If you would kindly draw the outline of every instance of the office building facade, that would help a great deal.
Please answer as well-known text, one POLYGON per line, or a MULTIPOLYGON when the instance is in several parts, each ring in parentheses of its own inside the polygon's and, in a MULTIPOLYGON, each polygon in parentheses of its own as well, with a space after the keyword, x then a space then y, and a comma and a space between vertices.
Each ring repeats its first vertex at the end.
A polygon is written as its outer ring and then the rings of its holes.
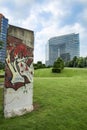
POLYGON ((80 56, 79 43, 79 34, 71 33, 73 34, 69 34, 55 37, 49 39, 47 44, 46 45, 46 66, 50 66, 53 65, 54 61, 59 57, 61 57, 65 63, 66 62, 72 60, 74 56, 80 57, 78 56, 80 56))
POLYGON ((6 18, 1 14, 0 15, 0 44, 4 43, 3 44, 1 49, 0 47, 0 61, 4 63, 5 61, 6 53, 6 49, 7 35, 8 23, 8 19, 6 18))

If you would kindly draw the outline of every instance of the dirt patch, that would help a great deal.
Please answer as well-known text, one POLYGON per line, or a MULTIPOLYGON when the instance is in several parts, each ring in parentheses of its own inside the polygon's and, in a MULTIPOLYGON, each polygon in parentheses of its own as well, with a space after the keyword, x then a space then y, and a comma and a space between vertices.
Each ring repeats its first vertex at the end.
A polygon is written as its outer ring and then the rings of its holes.
POLYGON ((34 111, 38 110, 40 107, 40 105, 39 104, 35 102, 34 104, 33 102, 34 111))

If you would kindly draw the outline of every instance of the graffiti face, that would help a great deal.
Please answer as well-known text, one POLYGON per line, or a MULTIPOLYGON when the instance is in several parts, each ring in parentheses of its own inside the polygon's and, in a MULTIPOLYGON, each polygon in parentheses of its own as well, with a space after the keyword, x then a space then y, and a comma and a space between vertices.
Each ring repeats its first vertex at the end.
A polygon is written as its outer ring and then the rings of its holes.
POLYGON ((6 82, 5 81, 6 85, 4 85, 8 88, 12 88, 16 90, 21 87, 24 86, 25 86, 25 84, 32 82, 33 73, 32 71, 33 53, 33 49, 29 47, 28 47, 22 43, 20 44, 21 43, 14 44, 15 43, 11 44, 8 44, 7 51, 6 66, 6 77, 5 75, 6 79, 5 78, 6 82))

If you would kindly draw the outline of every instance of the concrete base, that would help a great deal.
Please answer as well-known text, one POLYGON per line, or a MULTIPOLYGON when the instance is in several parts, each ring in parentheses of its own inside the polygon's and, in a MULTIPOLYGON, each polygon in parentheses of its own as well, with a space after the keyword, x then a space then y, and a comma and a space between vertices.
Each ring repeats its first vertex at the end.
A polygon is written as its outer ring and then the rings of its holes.
POLYGON ((5 118, 13 117, 15 116, 19 116, 32 111, 33 109, 33 86, 32 88, 33 84, 34 83, 30 83, 26 85, 26 87, 24 86, 20 88, 16 91, 15 90, 11 88, 5 89, 4 93, 5 91, 5 93, 4 96, 5 94, 4 99, 4 114, 5 118))
POLYGON ((22 109, 16 109, 9 111, 5 111, 4 113, 5 115, 4 114, 5 118, 15 117, 13 116, 19 116, 32 111, 33 109, 33 105, 29 106, 31 107, 26 107, 22 109))

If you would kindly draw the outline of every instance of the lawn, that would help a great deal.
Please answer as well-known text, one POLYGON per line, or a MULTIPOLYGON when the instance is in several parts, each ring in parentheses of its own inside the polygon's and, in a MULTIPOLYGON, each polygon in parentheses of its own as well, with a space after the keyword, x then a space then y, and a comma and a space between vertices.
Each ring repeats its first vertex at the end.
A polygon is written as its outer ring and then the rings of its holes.
POLYGON ((80 77, 85 76, 87 77, 87 69, 83 68, 73 68, 75 69, 71 68, 66 68, 62 71, 63 72, 58 74, 56 73, 52 73, 52 68, 47 68, 49 69, 39 69, 35 70, 34 75, 36 77, 73 77, 77 76, 75 77, 82 76, 80 77))
POLYGON ((4 70, 0 70, 0 75, 4 75, 5 70, 4 72, 4 70))
POLYGON ((4 82, 4 78, 3 78, 5 71, 4 70, 0 70, 0 83, 3 82, 4 82))
POLYGON ((51 69, 45 69, 35 70, 34 77, 34 102, 35 110, 28 114, 23 115, 23 116, 11 118, 12 119, 4 119, 3 115, 2 98, 3 96, 2 89, 0 89, 0 130, 87 130, 87 69, 71 69, 67 68, 60 74, 53 74, 51 73, 51 69))

